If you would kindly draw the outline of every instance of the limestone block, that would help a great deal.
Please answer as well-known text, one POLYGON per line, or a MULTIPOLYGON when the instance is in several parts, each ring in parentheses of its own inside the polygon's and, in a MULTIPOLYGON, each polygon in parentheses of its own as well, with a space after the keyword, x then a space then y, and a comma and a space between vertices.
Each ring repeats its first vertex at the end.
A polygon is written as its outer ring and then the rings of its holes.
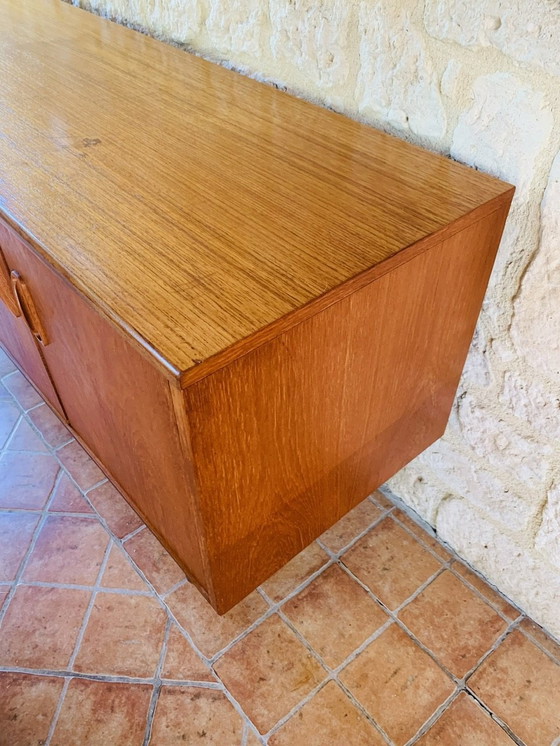
POLYGON ((233 0, 210 0, 209 10, 205 23, 205 30, 211 42, 213 53, 221 56, 229 54, 236 57, 241 53, 257 57, 261 54, 264 47, 268 42, 268 19, 265 5, 257 0, 247 0, 240 2, 233 0))
POLYGON ((276 68, 275 74, 284 80, 297 82, 300 86, 307 81, 313 95, 317 86, 322 93, 338 89, 343 97, 348 96, 349 86, 353 89, 352 62, 357 50, 351 48, 351 33, 355 28, 354 4, 338 0, 270 0, 269 5, 271 36, 271 46, 276 68))
POLYGON ((523 278, 521 290, 515 301, 511 335, 517 351, 531 365, 556 384, 556 391, 560 385, 560 153, 556 156, 542 203, 541 216, 541 242, 538 252, 523 278))
POLYGON ((541 0, 481 0, 475 3, 464 0, 458 0, 452 3, 447 0, 427 0, 425 7, 425 22, 428 32, 436 38, 453 41, 465 46, 477 48, 491 46, 520 62, 538 66, 555 75, 560 75, 560 56, 559 52, 560 26, 560 7, 557 2, 545 2, 541 0))
POLYGON ((487 470, 484 463, 468 457, 454 448, 443 438, 426 450, 416 459, 419 474, 426 464, 449 488, 449 492, 466 499, 480 510, 489 515, 499 524, 512 530, 522 531, 527 528, 534 514, 534 508, 529 501, 525 501, 515 494, 510 483, 501 480, 487 470))
POLYGON ((159 38, 185 43, 189 43, 200 30, 202 10, 200 0, 186 3, 179 0, 80 0, 75 3, 126 24, 141 28, 153 34, 159 38))
POLYGON ((480 322, 475 332, 469 351, 461 379, 460 388, 466 388, 473 385, 485 387, 491 384, 491 376, 488 353, 488 343, 486 334, 480 322))
POLYGON ((415 135, 436 140, 443 137, 446 131, 446 117, 439 86, 439 81, 420 34, 412 24, 410 14, 402 4, 387 2, 361 2, 359 15, 360 43, 359 53, 360 63, 356 95, 360 114, 375 122, 388 123, 398 129, 409 130, 415 135))
POLYGON ((549 391, 536 380, 526 380, 513 370, 505 373, 500 399, 513 413, 518 418, 526 421, 537 434, 550 443, 558 445, 560 441, 560 393, 559 389, 549 391))
MULTIPOLYGON (((477 78, 473 88, 473 104, 460 117, 452 138, 451 155, 456 159, 483 170, 516 185, 517 190, 497 257, 490 285, 492 291, 500 283, 509 264, 514 261, 521 263, 528 248, 521 239, 527 219, 527 202, 533 198, 531 190, 535 177, 535 162, 548 143, 553 127, 553 117, 550 105, 542 91, 532 90, 512 74, 499 72, 477 78)), ((485 304, 485 312, 497 325, 503 309, 503 301, 498 305, 491 292, 485 304)))
POLYGON ((535 543, 536 548, 545 553, 549 561, 560 568, 560 480, 548 491, 547 500, 542 513, 542 521, 536 536, 535 543))
POLYGON ((513 478, 523 483, 530 489, 534 490, 543 486, 549 469, 549 462, 552 455, 552 449, 547 443, 536 438, 525 438, 514 431, 511 426, 481 403, 476 401, 473 396, 466 394, 458 401, 458 421, 462 437, 479 457, 485 460, 496 469, 506 474, 511 474, 513 478))
POLYGON ((473 103, 469 110, 462 114, 453 135, 451 155, 455 158, 515 184, 519 192, 524 198, 534 177, 534 168, 537 157, 547 143, 553 129, 553 117, 551 107, 543 93, 529 88, 511 73, 498 72, 476 78, 473 89, 473 103))
POLYGON ((463 65, 455 59, 449 60, 441 78, 440 87, 442 93, 450 98, 453 98, 460 87, 463 75, 463 65))

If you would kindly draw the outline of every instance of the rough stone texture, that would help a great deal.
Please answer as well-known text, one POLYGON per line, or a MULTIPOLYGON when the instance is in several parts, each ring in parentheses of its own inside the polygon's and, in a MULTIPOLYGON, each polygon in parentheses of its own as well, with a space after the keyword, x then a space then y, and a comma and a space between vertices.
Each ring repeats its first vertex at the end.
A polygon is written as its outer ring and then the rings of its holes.
POLYGON ((540 66, 550 73, 560 75, 560 56, 558 52, 558 41, 560 37, 560 4, 555 0, 530 1, 526 0, 481 0, 476 3, 465 0, 426 0, 425 19, 428 32, 437 38, 455 42, 465 46, 476 48, 492 46, 512 58, 521 62, 540 66))
POLYGON ((534 176, 534 164, 540 152, 547 144, 553 127, 553 116, 544 92, 528 89, 522 80, 508 72, 499 72, 491 75, 480 76, 475 80, 472 94, 474 99, 471 106, 461 114, 452 139, 451 154, 454 158, 468 163, 515 184, 518 190, 517 199, 524 198, 534 176))
POLYGON ((423 516, 466 559, 551 632, 560 637, 560 157, 560 22, 560 0, 403 0, 399 4, 386 0, 225 0, 73 0, 161 37, 189 45, 193 50, 418 143, 514 182, 518 189, 449 427, 441 440, 393 478, 389 486, 423 516))
POLYGON ((560 481, 557 481, 555 485, 547 494, 547 500, 542 513, 542 522, 537 533, 535 545, 540 550, 548 557, 550 561, 560 569, 560 481))
POLYGON ((199 2, 169 2, 165 0, 85 0, 83 3, 75 2, 74 5, 80 5, 100 14, 124 23, 141 28, 161 38, 184 43, 188 43, 200 30, 203 6, 199 2))
MULTIPOLYGON (((246 55, 258 56, 259 52, 266 40, 266 33, 265 28, 267 19, 263 5, 259 0, 252 0, 241 3, 234 0, 210 0, 205 26, 205 30, 208 36, 212 41, 212 48, 215 54, 222 56, 230 55, 234 51, 241 51, 246 55)), ((183 3, 187 5, 196 5, 196 3, 183 3)))
MULTIPOLYGON (((453 135, 450 154, 456 159, 474 166, 516 185, 517 190, 511 212, 491 279, 491 286, 507 281, 505 275, 511 266, 522 264, 526 246, 523 235, 527 225, 528 196, 534 176, 534 166, 550 139, 554 121, 552 112, 544 92, 528 89, 519 78, 509 73, 502 72, 478 77, 475 81, 472 92, 473 100, 471 106, 461 114, 453 135)), ((510 309, 497 306, 491 295, 485 309, 495 324, 499 324, 499 313, 511 313, 510 309)))
POLYGON ((380 3, 362 2, 360 6, 359 25, 361 36, 359 50, 359 70, 356 94, 360 114, 373 122, 383 124, 388 123, 398 130, 410 130, 414 135, 423 136, 435 141, 446 133, 446 117, 439 88, 439 80, 419 32, 413 24, 410 11, 403 5, 394 2, 380 3))
POLYGON ((535 437, 524 437, 515 432, 501 416, 499 408, 489 407, 480 403, 471 394, 464 394, 458 400, 458 420, 462 435, 465 441, 480 458, 485 460, 497 470, 503 472, 505 482, 512 477, 532 490, 544 486, 553 449, 545 440, 540 441, 535 437))
MULTIPOLYGON (((462 453, 455 450, 448 440, 442 439, 425 451, 414 465, 415 470, 422 469, 425 464, 449 487, 449 492, 456 495, 467 496, 470 502, 479 510, 504 528, 515 531, 525 531, 534 515, 534 508, 531 503, 518 496, 507 481, 498 477, 487 469, 480 469, 472 453, 462 453)), ((402 495, 403 499, 408 499, 408 495, 402 495)), ((395 491, 398 495, 402 490, 395 491)))
MULTIPOLYGON (((504 384, 500 396, 500 401, 520 420, 537 436, 541 437, 557 448, 560 441, 560 390, 549 389, 537 380, 531 380, 529 376, 524 378, 515 371, 507 371, 504 376, 504 384)), ((547 353, 545 348, 541 353, 547 353)))
POLYGON ((355 27, 355 7, 344 0, 294 0, 290 2, 283 0, 269 0, 271 51, 283 79, 303 90, 309 86, 318 87, 328 95, 330 103, 339 105, 343 102, 352 83, 352 60, 347 51, 352 42, 352 31, 355 27))
POLYGON ((520 292, 514 304, 514 318, 511 329, 512 337, 516 350, 520 356, 525 356, 529 365, 538 368, 560 391, 560 315, 559 311, 560 291, 560 152, 555 158, 542 204, 541 219, 542 232, 540 249, 528 269, 523 279, 520 292), (541 353, 546 350, 546 357, 541 353))

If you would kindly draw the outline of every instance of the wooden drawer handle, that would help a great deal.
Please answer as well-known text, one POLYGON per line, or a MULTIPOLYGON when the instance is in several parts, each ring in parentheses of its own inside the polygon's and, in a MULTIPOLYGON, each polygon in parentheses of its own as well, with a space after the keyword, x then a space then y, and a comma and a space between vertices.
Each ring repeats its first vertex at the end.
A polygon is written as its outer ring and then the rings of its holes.
POLYGON ((2 246, 0 244, 0 300, 3 301, 12 314, 19 317, 20 313, 10 285, 10 271, 7 264, 2 250, 2 246))
POLYGON ((12 270, 10 275, 13 292, 17 308, 19 312, 15 315, 22 315, 32 333, 41 344, 45 346, 49 343, 46 333, 36 309, 30 292, 26 284, 18 271, 12 270))

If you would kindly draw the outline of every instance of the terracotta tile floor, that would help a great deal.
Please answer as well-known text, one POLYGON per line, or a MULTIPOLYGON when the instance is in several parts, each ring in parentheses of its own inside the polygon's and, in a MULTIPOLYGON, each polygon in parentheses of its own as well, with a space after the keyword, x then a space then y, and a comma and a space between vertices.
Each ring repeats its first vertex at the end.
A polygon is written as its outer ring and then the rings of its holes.
POLYGON ((0 713, 0 746, 77 745, 129 746, 190 744, 229 746, 371 746, 417 744, 421 746, 551 746, 560 744, 560 647, 380 492, 374 494, 227 615, 217 616, 116 491, 7 359, 0 356, 0 713))

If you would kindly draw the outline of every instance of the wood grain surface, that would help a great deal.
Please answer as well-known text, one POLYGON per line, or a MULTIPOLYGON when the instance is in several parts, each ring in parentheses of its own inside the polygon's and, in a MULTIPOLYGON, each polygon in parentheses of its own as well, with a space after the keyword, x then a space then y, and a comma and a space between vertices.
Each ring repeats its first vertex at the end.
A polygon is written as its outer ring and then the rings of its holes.
POLYGON ((42 347, 32 333, 27 320, 18 308, 13 291, 10 275, 12 270, 18 271, 20 267, 18 261, 9 268, 6 262, 5 253, 16 247, 20 242, 17 236, 6 226, 0 220, 0 339, 9 355, 63 420, 67 419, 44 360, 42 347))
POLYGON ((0 212, 99 309, 154 357, 157 363, 186 386, 355 290, 357 278, 421 241, 436 242, 511 199, 510 186, 286 94, 56 0, 2 0, 0 8, 0 212))
MULTIPOLYGON (((50 377, 63 404, 71 428, 136 510, 168 549, 180 562, 194 582, 204 590, 211 585, 206 566, 203 528, 199 523, 192 463, 180 436, 173 396, 181 394, 157 368, 151 364, 73 289, 22 241, 0 224, 0 246, 10 268, 17 267, 33 301, 49 342, 41 349, 50 377)), ((14 316, 0 303, 0 340, 9 348, 11 340, 3 321, 14 316)), ((32 379, 33 370, 24 359, 20 365, 32 379)), ((45 395, 44 380, 35 380, 38 389, 45 395)))

